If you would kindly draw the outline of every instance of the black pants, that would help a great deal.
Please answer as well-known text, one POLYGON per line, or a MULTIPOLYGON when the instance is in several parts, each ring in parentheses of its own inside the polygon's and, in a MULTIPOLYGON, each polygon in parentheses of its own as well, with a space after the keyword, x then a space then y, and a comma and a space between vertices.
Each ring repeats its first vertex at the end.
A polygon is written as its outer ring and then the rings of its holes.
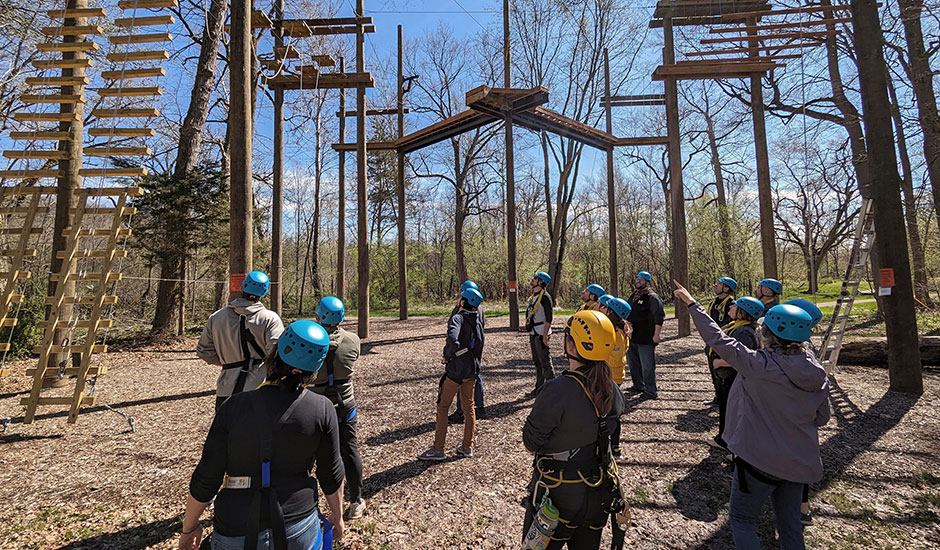
POLYGON ((728 398, 732 387, 738 373, 733 368, 727 367, 719 367, 714 370, 714 378, 716 382, 717 397, 717 401, 719 409, 719 437, 723 438, 723 433, 725 426, 728 398))
POLYGON ((348 420, 339 421, 340 453, 345 468, 346 484, 350 502, 358 501, 362 496, 362 461, 358 447, 357 430, 358 415, 348 420))
MULTIPOLYGON (((552 536, 554 540, 547 546, 547 550, 559 550, 567 545, 568 550, 599 550, 603 529, 607 522, 608 515, 602 511, 600 489, 593 489, 584 484, 564 484, 550 491, 550 497, 554 506, 558 508, 562 518, 569 521, 568 525, 559 524, 552 536)), ((531 491, 535 488, 535 475, 530 484, 530 496, 527 500, 522 537, 527 533, 537 512, 532 503, 531 491)), ((545 489, 539 486, 535 501, 540 502, 545 489)))
POLYGON ((554 373, 550 351, 549 347, 545 345, 542 335, 530 334, 530 346, 536 370, 536 381, 535 390, 538 391, 545 382, 554 378, 554 373))

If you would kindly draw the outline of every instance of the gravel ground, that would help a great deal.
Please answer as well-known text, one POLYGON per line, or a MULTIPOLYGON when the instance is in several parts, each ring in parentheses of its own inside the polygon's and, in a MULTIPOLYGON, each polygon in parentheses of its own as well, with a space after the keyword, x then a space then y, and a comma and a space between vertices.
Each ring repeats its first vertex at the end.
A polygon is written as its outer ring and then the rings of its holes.
MULTIPOLYGON (((13 418, 0 437, 0 548, 174 548, 189 477, 197 461, 212 414, 216 369, 194 358, 192 337, 172 345, 126 345, 101 358, 110 371, 98 383, 98 406, 86 408, 75 425, 67 425, 65 409, 44 408, 33 425, 24 425, 19 400, 30 385, 25 362, 14 365, 13 375, 0 381, 0 418, 13 418), (104 408, 104 403, 134 417, 135 432, 121 416, 104 408)), ((430 466, 415 457, 430 445, 445 318, 375 319, 355 377, 368 514, 348 527, 346 549, 516 548, 521 534, 523 490, 532 465, 521 443, 521 428, 532 402, 523 396, 535 385, 526 336, 508 330, 508 317, 489 319, 484 361, 487 419, 479 421, 474 459, 453 459, 463 427, 452 426, 447 438, 448 461, 430 466)), ((815 522, 806 532, 810 548, 940 548, 940 390, 937 371, 927 372, 923 397, 889 392, 886 369, 844 367, 832 391, 833 419, 820 433, 827 478, 812 489, 815 522)), ((676 321, 666 321, 666 340, 658 349, 659 401, 629 400, 624 422, 621 468, 632 495, 634 524, 628 533, 631 548, 731 548, 727 512, 730 464, 704 443, 716 430, 718 413, 701 405, 712 393, 698 336, 676 339, 676 321)), ((557 371, 564 365, 559 337, 552 343, 557 371)), ((769 512, 763 530, 766 539, 774 536, 769 512)))

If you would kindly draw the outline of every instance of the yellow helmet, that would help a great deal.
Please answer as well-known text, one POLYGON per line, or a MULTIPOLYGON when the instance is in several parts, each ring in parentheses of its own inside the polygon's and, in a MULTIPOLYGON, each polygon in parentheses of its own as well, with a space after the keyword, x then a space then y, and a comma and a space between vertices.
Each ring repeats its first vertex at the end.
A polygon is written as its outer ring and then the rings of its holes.
POLYGON ((570 335, 574 341, 579 357, 589 361, 602 361, 608 358, 610 354, 616 339, 614 326, 607 316, 595 310, 585 310, 577 313, 570 317, 566 325, 566 334, 570 335))

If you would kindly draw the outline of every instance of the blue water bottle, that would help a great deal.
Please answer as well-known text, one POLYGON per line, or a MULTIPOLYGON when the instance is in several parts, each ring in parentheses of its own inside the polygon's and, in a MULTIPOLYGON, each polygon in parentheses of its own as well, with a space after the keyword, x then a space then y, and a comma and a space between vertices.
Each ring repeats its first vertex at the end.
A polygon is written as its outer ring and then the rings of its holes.
POLYGON ((322 533, 322 550, 332 550, 333 544, 333 529, 331 523, 323 516, 321 525, 322 533))

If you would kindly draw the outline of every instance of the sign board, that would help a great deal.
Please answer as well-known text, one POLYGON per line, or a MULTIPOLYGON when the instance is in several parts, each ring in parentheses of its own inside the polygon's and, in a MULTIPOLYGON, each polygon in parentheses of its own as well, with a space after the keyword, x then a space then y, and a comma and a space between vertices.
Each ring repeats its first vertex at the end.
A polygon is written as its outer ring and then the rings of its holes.
POLYGON ((892 287, 879 287, 878 291, 878 295, 881 296, 890 296, 892 293, 892 287))
POLYGON ((879 271, 880 287, 891 287, 895 286, 895 276, 893 268, 880 268, 879 271))
POLYGON ((240 292, 242 288, 242 284, 245 278, 246 278, 246 274, 242 273, 243 274, 230 274, 230 292, 240 292))
POLYGON ((517 292, 517 281, 508 281, 508 288, 509 292, 513 293, 517 292))

